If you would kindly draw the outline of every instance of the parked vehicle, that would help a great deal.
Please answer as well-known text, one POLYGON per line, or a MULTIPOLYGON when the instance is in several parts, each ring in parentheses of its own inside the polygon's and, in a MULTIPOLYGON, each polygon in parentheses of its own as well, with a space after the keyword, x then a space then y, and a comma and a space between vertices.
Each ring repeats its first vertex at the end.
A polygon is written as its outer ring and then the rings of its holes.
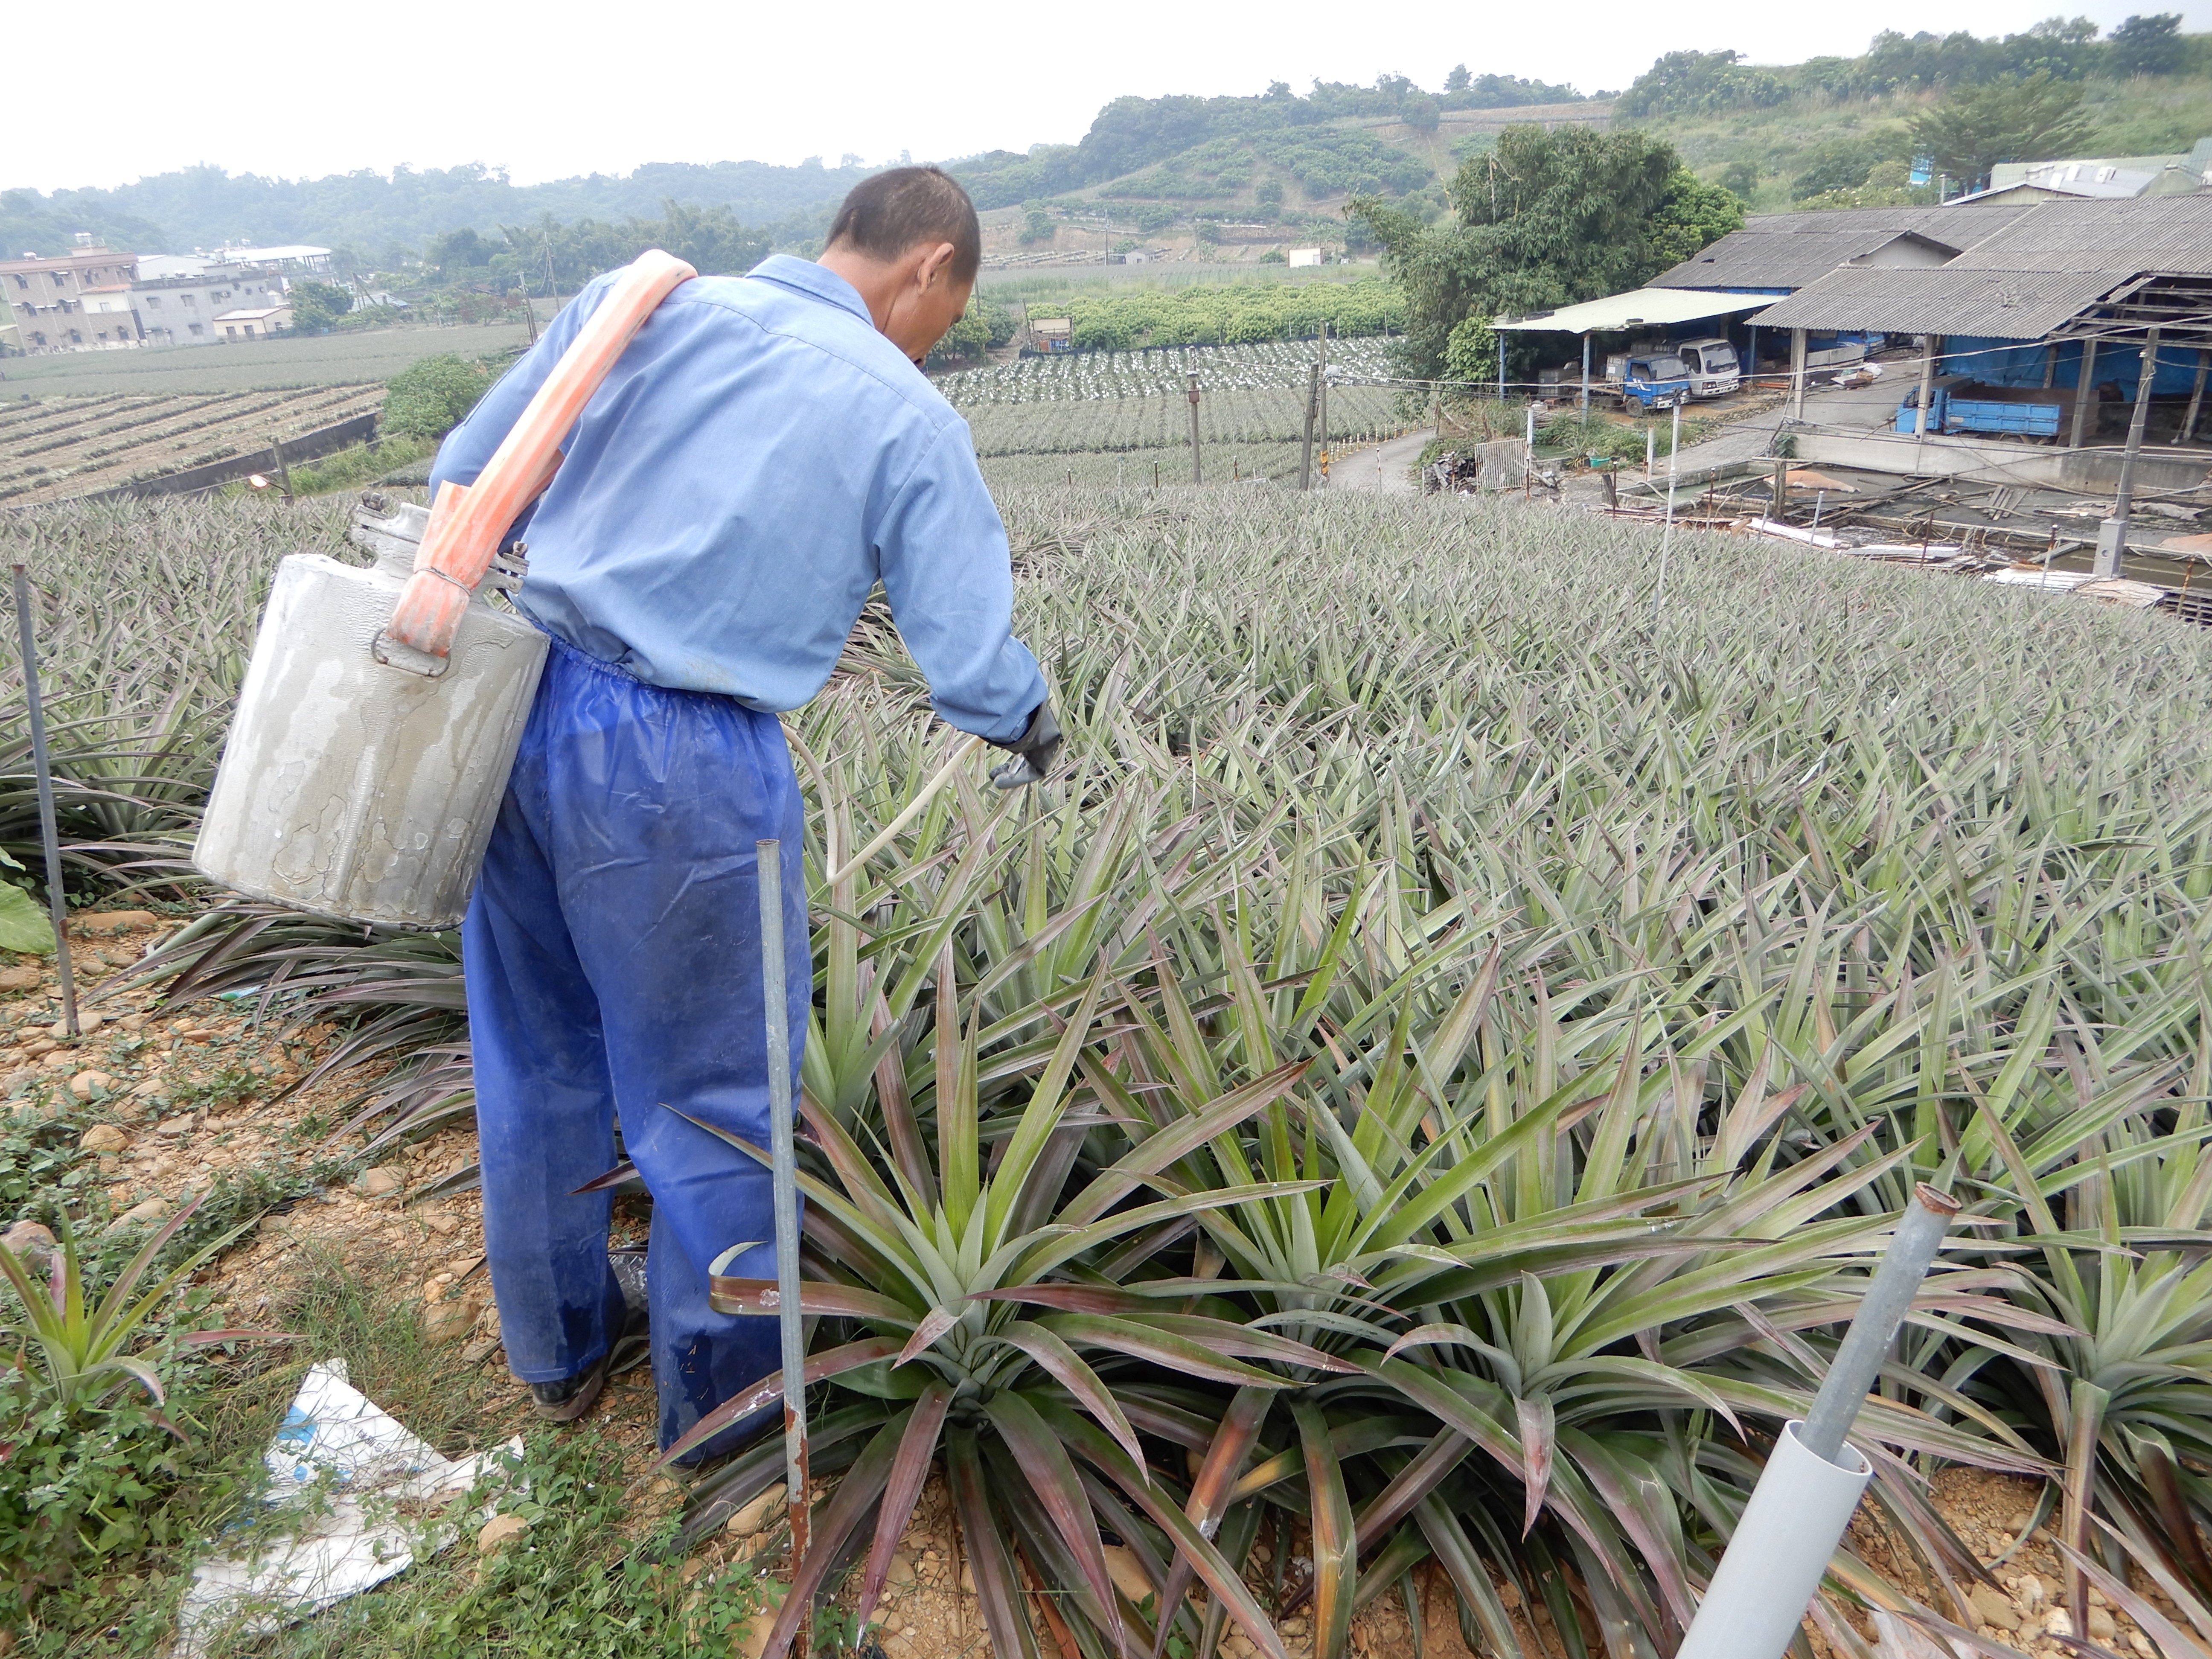
POLYGON ((1710 337, 1679 343, 1673 349, 1689 370, 1691 396, 1694 400, 1717 398, 1737 392, 1742 384, 1741 366, 1735 346, 1723 337, 1710 337))
POLYGON ((1692 397, 1691 369, 1682 358, 1670 349, 1662 353, 1617 354, 1607 357, 1602 386, 1605 392, 1619 398, 1623 408, 1637 415, 1686 404, 1692 397))
MULTIPOLYGON (((2055 438, 2059 432, 2065 404, 2057 393, 2048 389, 1981 385, 1963 375, 1940 376, 1931 383, 1927 430, 1931 433, 1977 433, 2055 438)), ((1910 389, 1899 406, 1894 428, 1903 434, 1919 431, 1919 387, 1910 389)))

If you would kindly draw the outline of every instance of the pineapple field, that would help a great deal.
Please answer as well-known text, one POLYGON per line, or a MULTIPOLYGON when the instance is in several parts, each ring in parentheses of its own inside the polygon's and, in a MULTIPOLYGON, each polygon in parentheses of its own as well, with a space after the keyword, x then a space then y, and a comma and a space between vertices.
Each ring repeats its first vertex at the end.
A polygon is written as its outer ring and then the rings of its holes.
MULTIPOLYGON (((1000 490, 1017 561, 1017 625, 1042 663, 1070 742, 1060 778, 1012 796, 962 780, 861 869, 829 883, 951 749, 878 601, 825 692, 786 720, 806 792, 816 988, 801 1080, 815 1512, 796 1564, 772 1516, 784 1455, 773 1437, 669 1491, 609 1439, 533 1443, 528 1496, 502 1499, 543 1551, 416 1569, 338 1610, 218 1653, 762 1652, 798 1632, 892 1656, 1637 1659, 1674 1653, 1784 1423, 1804 1413, 1916 1182, 1964 1207, 1854 1432, 1875 1478, 1807 1620, 1804 1650, 1832 1659, 1940 1651, 2183 1658, 2212 1648, 2212 1459, 2211 1198, 2212 645, 2179 623, 1691 532, 1676 538, 1662 598, 1648 530, 1480 500, 1084 487, 1000 490)), ((184 1344, 268 1317, 224 1301, 223 1261, 275 1261, 319 1194, 353 1182, 431 1209, 468 1201, 470 1066, 454 937, 365 931, 195 890, 181 866, 276 558, 340 545, 349 500, 39 507, 0 524, 35 583, 73 903, 153 905, 173 931, 100 981, 106 1006, 301 1059, 238 1085, 269 1102, 322 1100, 261 1163, 215 1180, 223 1224, 163 1244, 229 1252, 147 1316, 129 1352, 208 1429, 173 1439, 122 1391, 69 1393, 31 1359, 1 1372, 0 1613, 22 1653, 155 1652, 192 1561, 191 1540, 228 1522, 306 1352, 184 1344), (133 1522, 103 1507, 92 1466, 134 1471, 133 1522)), ((119 1040, 82 1094, 45 1066, 11 1074, 0 1169, 10 1213, 93 1241, 131 1206, 179 1200, 177 1164, 136 1153, 190 1109, 152 1050, 119 1040)), ((36 829, 17 690, 0 847, 32 878, 36 829)), ((495 1343, 447 1366, 420 1407, 502 1387, 495 1343)), ((410 1291, 375 1309, 391 1343, 438 1313, 410 1291)), ((351 1198, 328 1209, 323 1239, 389 1225, 351 1198)), ((721 1279, 717 1306, 757 1313, 771 1285, 721 1279)), ((449 1419, 447 1451, 494 1444, 497 1431, 449 1419)), ((94 1279, 131 1270, 112 1243, 85 1251, 94 1279)), ((5 1016, 21 1028, 50 1017, 33 988, 5 1016)), ((326 1301, 372 1268, 324 1267, 326 1301)), ((1222 393, 1256 442, 1284 434, 1222 393)))

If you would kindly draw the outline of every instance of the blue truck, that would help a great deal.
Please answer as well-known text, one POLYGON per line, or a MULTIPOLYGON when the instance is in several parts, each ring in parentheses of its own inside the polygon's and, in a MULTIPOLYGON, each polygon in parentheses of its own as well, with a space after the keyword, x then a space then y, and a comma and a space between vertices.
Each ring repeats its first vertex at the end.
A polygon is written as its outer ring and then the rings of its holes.
MULTIPOLYGON (((2035 437, 2056 437, 2060 431, 2064 403, 2062 394, 2054 389, 1981 385, 1965 376, 1941 376, 1931 381, 1927 431, 1935 433, 2007 434, 2035 437)), ((1898 410, 1895 430, 1910 435, 1920 431, 1919 386, 1910 389, 1898 410)))
POLYGON ((1623 408, 1635 415, 1687 404, 1692 396, 1691 369, 1680 356, 1669 352, 1615 354, 1606 358, 1604 390, 1620 398, 1623 408))

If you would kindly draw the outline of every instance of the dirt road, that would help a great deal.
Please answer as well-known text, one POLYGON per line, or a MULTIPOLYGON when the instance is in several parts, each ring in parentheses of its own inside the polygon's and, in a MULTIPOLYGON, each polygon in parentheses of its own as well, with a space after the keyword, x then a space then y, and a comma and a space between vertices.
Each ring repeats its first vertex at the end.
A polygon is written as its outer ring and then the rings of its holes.
POLYGON ((1425 429, 1350 454, 1333 466, 1329 483, 1330 489, 1391 493, 1415 493, 1417 487, 1409 475, 1412 465, 1432 435, 1425 429))

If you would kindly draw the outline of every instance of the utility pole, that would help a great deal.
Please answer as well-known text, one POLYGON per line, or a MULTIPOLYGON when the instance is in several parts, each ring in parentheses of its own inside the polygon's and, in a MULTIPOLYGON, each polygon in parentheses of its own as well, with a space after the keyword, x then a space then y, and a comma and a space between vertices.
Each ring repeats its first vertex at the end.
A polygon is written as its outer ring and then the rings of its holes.
MULTIPOLYGON (((1917 465, 1923 451, 1932 414, 1932 386, 1941 337, 1931 333, 1923 337, 1923 352, 1916 405, 1914 460, 1917 465)), ((1796 337, 1801 352, 1804 332, 1796 331, 1796 337)))
POLYGON ((1328 324, 1325 319, 1320 323, 1319 339, 1320 377, 1318 386, 1317 418, 1319 448, 1322 457, 1323 477, 1326 477, 1329 428, 1328 412, 1328 324))
POLYGON ((1187 370, 1189 434, 1193 484, 1202 483, 1202 477, 1199 406, 1200 399, 1198 372, 1194 368, 1187 370))
POLYGON ((2123 454, 2112 515, 2101 523, 2092 573, 2099 578, 2120 576, 2129 527, 2135 468, 2142 441, 2156 370, 2160 337, 2160 326, 2151 325, 2143 344, 2130 426, 2123 454))
POLYGON ((1301 491, 1310 489, 1314 428, 1320 375, 1319 366, 1317 362, 1310 365, 1309 391, 1305 406, 1300 477, 1301 491))
POLYGON ((1591 335, 1586 331, 1583 336, 1583 354, 1580 398, 1580 419, 1586 427, 1589 417, 1589 400, 1591 374, 1591 335))

